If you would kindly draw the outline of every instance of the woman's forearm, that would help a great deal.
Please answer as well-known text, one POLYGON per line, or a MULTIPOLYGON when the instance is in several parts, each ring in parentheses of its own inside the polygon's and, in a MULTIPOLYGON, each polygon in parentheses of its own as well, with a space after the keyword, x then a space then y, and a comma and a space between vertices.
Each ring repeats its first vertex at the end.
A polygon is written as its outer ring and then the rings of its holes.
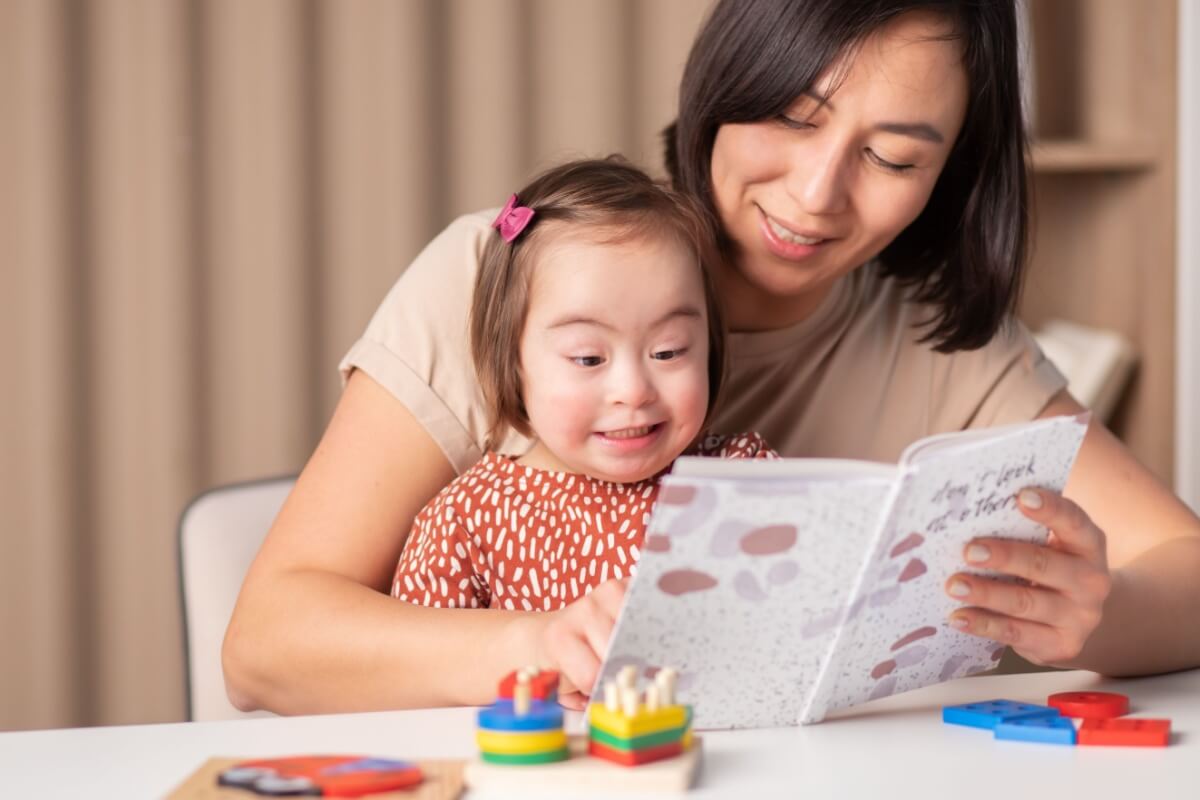
POLYGON ((1105 604, 1103 619, 1076 658, 1054 666, 1092 670, 1108 675, 1124 677, 1168 672, 1195 667, 1200 661, 1200 554, 1200 537, 1181 537, 1157 545, 1113 573, 1112 590, 1105 604))
POLYGON ((224 642, 223 665, 230 698, 242 710, 264 708, 283 714, 317 713, 486 703, 494 698, 496 682, 504 673, 533 659, 533 616, 523 612, 464 609, 434 609, 404 603, 335 574, 309 570, 260 577, 257 585, 247 586, 224 642))

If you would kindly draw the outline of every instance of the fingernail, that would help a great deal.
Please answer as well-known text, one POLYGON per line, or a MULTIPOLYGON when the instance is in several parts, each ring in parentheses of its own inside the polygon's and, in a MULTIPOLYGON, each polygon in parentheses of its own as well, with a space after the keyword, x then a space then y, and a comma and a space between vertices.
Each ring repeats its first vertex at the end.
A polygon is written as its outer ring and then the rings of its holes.
POLYGON ((978 563, 987 561, 990 557, 990 549, 984 545, 976 544, 971 544, 966 551, 966 558, 968 561, 978 563))
POLYGON ((1031 509, 1040 509, 1043 505, 1043 499, 1038 491, 1031 489, 1024 489, 1019 492, 1019 500, 1022 505, 1031 509))
POLYGON ((970 593, 970 587, 965 581, 955 579, 951 582, 948 590, 951 595, 957 597, 967 597, 970 593))
POLYGON ((966 630, 969 624, 967 619, 962 617, 950 617, 950 624, 955 628, 959 630, 966 630))

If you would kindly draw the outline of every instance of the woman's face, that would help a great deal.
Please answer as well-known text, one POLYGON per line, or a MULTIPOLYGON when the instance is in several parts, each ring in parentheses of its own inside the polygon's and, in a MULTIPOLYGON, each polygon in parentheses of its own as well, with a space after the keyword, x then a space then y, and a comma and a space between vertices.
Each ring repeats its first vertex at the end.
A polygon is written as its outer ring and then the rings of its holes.
POLYGON ((734 244, 735 264, 727 265, 719 281, 734 329, 775 328, 802 320, 819 304, 834 280, 875 256, 918 216, 927 201, 963 123, 968 87, 958 42, 935 40, 953 32, 948 22, 928 13, 910 13, 898 18, 865 41, 844 69, 840 85, 836 66, 818 78, 811 92, 797 98, 780 119, 720 126, 715 140, 711 168, 714 200, 725 231, 734 244))

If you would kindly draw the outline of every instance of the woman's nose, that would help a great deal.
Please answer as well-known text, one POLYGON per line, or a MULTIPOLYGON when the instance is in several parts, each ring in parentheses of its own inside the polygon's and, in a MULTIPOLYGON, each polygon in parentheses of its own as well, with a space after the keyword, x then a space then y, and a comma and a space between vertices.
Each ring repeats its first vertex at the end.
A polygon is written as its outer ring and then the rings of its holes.
POLYGON ((815 216, 836 214, 845 210, 848 198, 848 148, 831 141, 827 146, 816 151, 808 150, 793 162, 792 175, 789 187, 790 191, 804 213, 815 216))

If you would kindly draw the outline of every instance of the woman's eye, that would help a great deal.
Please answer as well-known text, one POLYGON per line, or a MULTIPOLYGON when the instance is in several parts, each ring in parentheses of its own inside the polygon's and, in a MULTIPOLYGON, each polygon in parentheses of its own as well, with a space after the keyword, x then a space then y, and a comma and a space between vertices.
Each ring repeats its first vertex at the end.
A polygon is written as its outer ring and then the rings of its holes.
POLYGON ((915 164, 900 164, 889 161, 881 157, 868 147, 867 152, 869 156, 877 165, 886 170, 897 174, 905 172, 913 168, 915 164))
POLYGON ((578 356, 574 357, 571 357, 571 361, 578 366, 585 367, 595 367, 600 365, 603 361, 602 357, 598 356, 578 356))
POLYGON ((676 349, 664 350, 657 351, 652 354, 652 358, 663 361, 672 360, 680 357, 686 352, 686 348, 680 348, 676 349))
POLYGON ((805 120, 799 120, 785 114, 781 114, 777 117, 777 121, 785 127, 796 130, 806 130, 814 128, 816 126, 805 120))

